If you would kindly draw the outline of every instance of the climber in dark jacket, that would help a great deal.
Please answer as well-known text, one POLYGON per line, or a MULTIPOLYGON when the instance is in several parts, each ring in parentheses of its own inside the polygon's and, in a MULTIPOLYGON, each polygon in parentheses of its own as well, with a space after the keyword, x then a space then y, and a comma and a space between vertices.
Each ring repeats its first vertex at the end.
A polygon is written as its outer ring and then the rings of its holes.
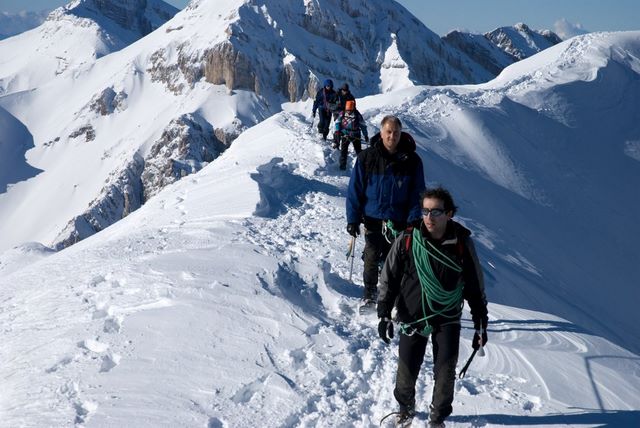
POLYGON ((419 194, 425 187, 422 161, 416 152, 416 143, 409 134, 401 131, 402 127, 400 120, 394 116, 385 116, 381 124, 381 131, 371 139, 371 146, 359 153, 351 174, 346 202, 347 232, 354 237, 360 234, 360 224, 364 223, 365 231, 364 268, 363 277, 365 288, 363 299, 366 304, 375 304, 377 289, 379 265, 384 261, 396 234, 405 228, 408 223, 420 219, 419 194))
POLYGON ((381 275, 377 311, 380 319, 378 329, 380 337, 388 343, 394 332, 391 317, 392 307, 396 307, 400 331, 399 358, 394 395, 400 406, 400 419, 412 417, 415 412, 415 386, 423 360, 429 337, 432 341, 434 364, 434 385, 432 402, 430 406, 430 426, 443 426, 445 418, 451 414, 455 382, 455 370, 458 358, 462 308, 464 300, 468 302, 476 332, 472 342, 473 349, 477 349, 487 342, 486 330, 488 321, 487 303, 484 290, 483 275, 469 230, 452 219, 457 209, 449 192, 442 188, 426 189, 420 198, 423 220, 418 227, 406 229, 395 241, 388 255, 381 275))
POLYGON ((336 113, 338 114, 341 112, 345 111, 346 107, 346 101, 355 101, 355 97, 350 91, 348 83, 344 83, 338 92, 338 104, 336 113))
POLYGON ((322 88, 317 92, 312 109, 313 118, 315 116, 317 111, 319 111, 319 115, 318 132, 322 134, 324 140, 326 140, 329 130, 332 114, 337 110, 338 102, 338 97, 333 88, 333 81, 330 79, 326 79, 322 88))

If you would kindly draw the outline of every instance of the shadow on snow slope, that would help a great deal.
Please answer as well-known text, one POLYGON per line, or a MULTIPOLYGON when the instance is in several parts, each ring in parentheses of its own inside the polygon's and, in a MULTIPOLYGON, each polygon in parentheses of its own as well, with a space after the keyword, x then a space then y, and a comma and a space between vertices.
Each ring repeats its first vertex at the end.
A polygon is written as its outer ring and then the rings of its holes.
POLYGON ((300 195, 311 192, 321 192, 331 196, 341 196, 340 188, 315 180, 311 180, 292 173, 296 169, 296 165, 284 165, 281 157, 275 157, 268 163, 257 168, 258 172, 251 174, 251 178, 258 183, 260 194, 260 200, 254 213, 257 216, 267 218, 276 218, 291 208, 300 205, 300 195))
POLYGON ((463 423, 467 423, 473 426, 484 426, 488 424, 494 424, 504 426, 530 426, 543 425, 547 426, 551 425, 574 426, 583 425, 612 428, 627 427, 637 426, 637 423, 640 419, 640 411, 634 410, 624 410, 600 412, 577 409, 581 411, 580 413, 537 416, 496 414, 461 416, 453 416, 449 417, 450 422, 463 423))
POLYGON ((34 147, 33 137, 26 127, 19 121, 5 110, 0 108, 0 194, 4 193, 8 190, 8 185, 17 183, 33 177, 43 171, 28 164, 25 157, 25 153, 29 150, 34 147))

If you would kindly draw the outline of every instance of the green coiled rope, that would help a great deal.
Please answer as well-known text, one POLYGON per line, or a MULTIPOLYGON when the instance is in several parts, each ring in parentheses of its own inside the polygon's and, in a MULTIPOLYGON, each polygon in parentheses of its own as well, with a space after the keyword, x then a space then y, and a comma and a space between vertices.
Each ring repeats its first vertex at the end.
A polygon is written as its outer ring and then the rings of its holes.
POLYGON ((431 334, 433 328, 429 323, 429 319, 439 315, 450 318, 456 318, 461 314, 463 306, 463 283, 459 282, 455 289, 451 291, 445 290, 433 271, 431 264, 431 258, 458 273, 462 272, 462 268, 427 240, 423 240, 419 228, 413 228, 412 251, 421 287, 421 303, 424 317, 411 323, 401 323, 401 333, 410 335, 409 330, 413 325, 424 322, 425 326, 422 330, 418 331, 421 335, 427 336, 431 334), (452 315, 446 315, 446 313, 455 309, 459 310, 452 315), (431 311, 431 315, 427 315, 427 305, 431 311), (439 305, 442 309, 436 309, 435 304, 439 305))

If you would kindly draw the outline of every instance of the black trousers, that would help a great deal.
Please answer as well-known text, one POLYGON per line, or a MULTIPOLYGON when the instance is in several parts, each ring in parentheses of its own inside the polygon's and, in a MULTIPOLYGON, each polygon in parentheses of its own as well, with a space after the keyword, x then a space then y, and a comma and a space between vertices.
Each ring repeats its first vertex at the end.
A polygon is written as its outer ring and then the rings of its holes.
MULTIPOLYGON (((452 404, 454 396, 455 380, 455 371, 458 358, 460 331, 460 323, 435 326, 431 336, 434 361, 434 384, 432 402, 430 406, 430 421, 440 423, 452 413, 452 404)), ((416 333, 411 336, 400 334, 399 359, 394 396, 400 405, 406 407, 415 407, 415 386, 425 354, 428 338, 416 333)))
POLYGON ((318 132, 322 134, 325 139, 329 132, 330 121, 331 123, 331 111, 322 107, 321 106, 318 110, 319 115, 318 132))
POLYGON ((363 274, 363 280, 365 287, 365 298, 373 298, 377 293, 377 286, 380 269, 386 258, 391 247, 391 243, 387 242, 382 233, 382 220, 372 221, 365 220, 365 246, 363 254, 364 267, 363 274))
POLYGON ((339 164, 340 169, 346 169, 348 153, 349 144, 352 143, 355 151, 356 155, 360 153, 362 149, 361 148, 361 139, 354 139, 346 136, 342 136, 340 140, 340 148, 341 154, 339 164))

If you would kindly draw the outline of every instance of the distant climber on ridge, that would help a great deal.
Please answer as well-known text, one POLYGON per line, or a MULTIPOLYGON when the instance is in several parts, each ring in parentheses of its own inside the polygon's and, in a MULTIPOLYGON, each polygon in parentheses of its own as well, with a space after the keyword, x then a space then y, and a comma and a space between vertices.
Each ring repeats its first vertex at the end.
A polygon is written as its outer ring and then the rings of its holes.
POLYGON ((336 148, 340 147, 341 152, 339 166, 340 170, 346 170, 349 143, 352 143, 357 156, 361 151, 361 135, 364 135, 365 141, 369 141, 366 124, 361 114, 356 108, 355 100, 347 100, 344 111, 340 112, 335 121, 335 127, 333 147, 336 148))
POLYGON ((317 111, 319 111, 319 115, 318 132, 322 134, 325 141, 329 131, 332 113, 337 109, 338 103, 338 97, 333 88, 333 82, 330 78, 324 81, 323 88, 317 91, 312 111, 313 117, 315 117, 317 111))
POLYGON ((338 92, 338 105, 336 113, 338 114, 346 109, 346 101, 355 101, 355 97, 353 95, 350 91, 348 83, 344 83, 338 92))

